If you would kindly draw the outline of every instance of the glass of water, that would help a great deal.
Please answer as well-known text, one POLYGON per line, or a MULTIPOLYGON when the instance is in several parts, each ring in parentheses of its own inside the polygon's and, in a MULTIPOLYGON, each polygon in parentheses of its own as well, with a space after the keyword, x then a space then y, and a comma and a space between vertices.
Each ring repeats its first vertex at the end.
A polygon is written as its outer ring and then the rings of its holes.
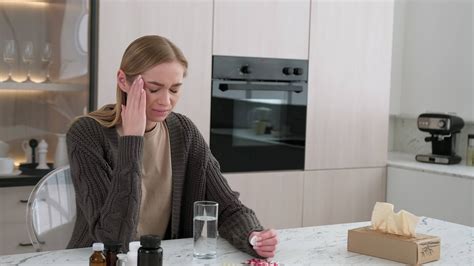
POLYGON ((194 204, 194 217, 193 224, 194 246, 194 250, 193 257, 201 259, 211 259, 216 258, 217 252, 217 245, 218 229, 217 231, 218 223, 218 203, 211 201, 195 201, 194 204))

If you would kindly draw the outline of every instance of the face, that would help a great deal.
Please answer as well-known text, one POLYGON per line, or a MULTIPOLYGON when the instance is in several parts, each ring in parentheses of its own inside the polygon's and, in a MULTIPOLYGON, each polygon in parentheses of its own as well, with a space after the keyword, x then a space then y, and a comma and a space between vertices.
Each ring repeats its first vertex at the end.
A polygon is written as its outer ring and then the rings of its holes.
POLYGON ((184 67, 179 63, 175 61, 173 62, 160 64, 144 72, 142 75, 144 82, 144 87, 146 94, 146 110, 147 120, 151 122, 163 122, 169 114, 174 108, 180 97, 182 83, 184 76, 184 67))
POLYGON ((184 76, 184 68, 179 62, 174 61, 172 62, 159 64, 149 69, 141 74, 144 82, 144 87, 146 95, 146 115, 148 124, 149 123, 163 122, 169 114, 174 108, 180 97, 182 83, 184 76))

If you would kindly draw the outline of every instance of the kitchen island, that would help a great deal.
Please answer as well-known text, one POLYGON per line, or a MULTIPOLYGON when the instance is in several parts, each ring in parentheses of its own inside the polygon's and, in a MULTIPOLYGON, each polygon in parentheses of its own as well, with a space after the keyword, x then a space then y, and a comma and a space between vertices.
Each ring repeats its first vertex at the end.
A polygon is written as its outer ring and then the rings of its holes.
MULTIPOLYGON (((271 260, 285 265, 304 264, 317 264, 346 265, 350 264, 367 265, 371 264, 384 265, 400 265, 400 263, 354 253, 347 251, 347 230, 369 225, 369 222, 355 223, 278 230, 280 242, 275 257, 271 260)), ((439 236, 441 240, 441 257, 439 261, 429 263, 429 265, 473 265, 474 250, 474 228, 430 218, 422 218, 417 228, 417 232, 427 234, 439 236)), ((162 241, 162 246, 164 250, 164 265, 198 265, 202 264, 229 265, 239 265, 252 257, 235 249, 225 240, 219 238, 218 247, 218 257, 214 260, 201 260, 193 259, 193 242, 191 238, 185 239, 162 241)), ((91 253, 91 248, 63 250, 34 253, 0 256, 0 265, 79 265, 88 266, 88 258, 91 253)))

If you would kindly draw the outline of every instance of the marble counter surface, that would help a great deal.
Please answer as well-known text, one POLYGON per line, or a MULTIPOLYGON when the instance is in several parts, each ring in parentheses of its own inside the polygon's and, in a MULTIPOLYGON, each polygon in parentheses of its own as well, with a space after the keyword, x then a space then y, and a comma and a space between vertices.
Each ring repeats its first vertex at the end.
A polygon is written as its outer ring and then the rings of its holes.
POLYGON ((474 179, 474 167, 465 165, 465 163, 463 160, 460 164, 448 165, 435 164, 425 163, 419 162, 415 160, 415 155, 406 153, 394 152, 388 152, 388 158, 387 165, 401 168, 408 169, 430 172, 458 177, 465 178, 474 179))
MULTIPOLYGON (((368 225, 368 222, 356 223, 278 230, 280 243, 275 256, 272 261, 278 262, 282 265, 318 264, 347 265, 400 265, 400 263, 354 253, 347 251, 347 230, 368 225)), ((474 232, 472 227, 460 225, 430 218, 423 218, 417 228, 417 232, 427 234, 439 236, 441 240, 441 257, 439 261, 433 262, 428 265, 473 265, 474 232)), ((164 265, 199 265, 203 264, 214 265, 239 265, 251 257, 234 248, 223 239, 219 239, 217 260, 197 260, 192 258, 192 239, 180 239, 176 240, 163 241, 162 246, 164 250, 164 265)), ((91 252, 90 248, 54 251, 13 255, 0 256, 0 265, 80 265, 87 266, 91 252)))

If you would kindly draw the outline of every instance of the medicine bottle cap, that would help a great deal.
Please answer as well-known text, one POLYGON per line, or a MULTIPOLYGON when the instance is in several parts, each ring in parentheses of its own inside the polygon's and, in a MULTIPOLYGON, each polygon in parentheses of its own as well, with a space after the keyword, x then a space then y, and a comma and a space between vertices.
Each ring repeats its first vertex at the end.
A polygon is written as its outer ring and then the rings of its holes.
POLYGON ((104 244, 105 250, 115 252, 121 251, 120 250, 122 246, 123 245, 119 242, 115 242, 111 241, 113 242, 105 242, 104 244))
POLYGON ((140 245, 141 245, 139 241, 133 241, 129 243, 129 251, 136 252, 137 252, 140 247, 140 245))
POLYGON ((142 246, 142 247, 147 248, 155 248, 155 249, 159 248, 161 243, 161 239, 160 236, 156 235, 145 235, 140 237, 140 242, 142 246))
POLYGON ((102 243, 93 243, 93 247, 92 245, 93 251, 103 251, 104 249, 104 244, 102 243))

